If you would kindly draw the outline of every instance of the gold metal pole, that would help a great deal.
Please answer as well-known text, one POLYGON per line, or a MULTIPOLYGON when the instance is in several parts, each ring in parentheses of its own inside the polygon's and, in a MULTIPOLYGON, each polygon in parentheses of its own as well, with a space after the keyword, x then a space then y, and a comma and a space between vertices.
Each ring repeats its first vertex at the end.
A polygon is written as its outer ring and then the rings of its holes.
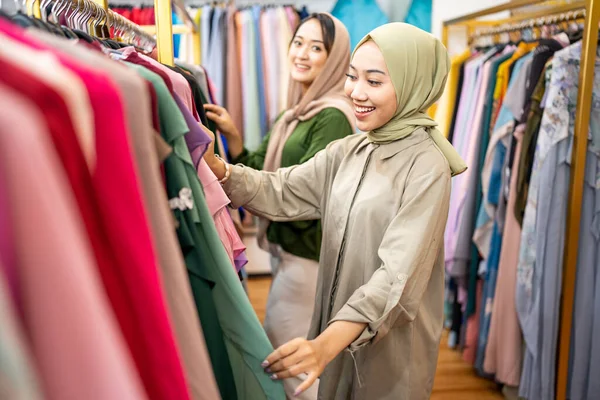
MULTIPOLYGON (((176 25, 172 25, 172 33, 175 34, 188 34, 192 33, 192 29, 189 27, 185 25, 181 24, 174 24, 176 25)), ((143 31, 151 35, 157 34, 157 30, 156 25, 141 25, 140 28, 143 31)))
POLYGON ((524 7, 531 4, 548 5, 549 2, 541 0, 522 0, 510 2, 499 6, 486 9, 450 20, 444 21, 444 25, 459 25, 463 24, 470 25, 474 25, 491 23, 495 25, 526 20, 575 10, 584 8, 586 4, 586 0, 575 0, 571 2, 555 4, 551 7, 536 11, 532 11, 511 16, 512 17, 491 21, 477 21, 476 19, 482 17, 495 14, 504 11, 508 11, 524 7))
MULTIPOLYGON (((513 30, 517 27, 516 23, 526 23, 530 21, 535 22, 536 26, 540 26, 537 21, 543 17, 549 17, 551 18, 555 16, 564 15, 568 12, 575 11, 585 10, 586 4, 583 2, 577 2, 575 3, 571 3, 567 5, 560 5, 553 9, 525 15, 525 14, 515 17, 507 19, 502 23, 498 23, 494 24, 495 28, 491 28, 497 33, 509 32, 513 30)), ((483 36, 490 35, 490 32, 482 31, 484 32, 475 33, 475 36, 483 36)), ((461 23, 460 25, 466 24, 464 25, 471 27, 471 25, 467 23, 461 23)), ((577 18, 578 21, 585 18, 577 18)))
POLYGON ((541 17, 552 16, 554 15, 582 9, 586 6, 586 2, 583 0, 581 1, 574 1, 570 3, 556 5, 551 8, 525 13, 521 13, 511 17, 504 20, 503 23, 520 22, 530 19, 536 19, 541 17))
POLYGON ((567 400, 568 375, 571 335, 578 254, 582 199, 583 195, 589 126, 593 88, 596 53, 598 44, 598 27, 600 20, 600 1, 587 0, 585 21, 580 66, 579 83, 571 164, 570 187, 567 219, 565 248, 563 270, 560 328, 559 334, 556 400, 567 400))
POLYGON ((172 66, 174 65, 173 32, 172 31, 172 11, 171 0, 154 0, 155 10, 155 18, 158 61, 164 64, 172 66))
POLYGON ((194 64, 197 65, 201 65, 202 62, 201 57, 201 37, 200 30, 199 28, 192 32, 193 48, 194 64))
POLYGON ((484 16, 496 14, 504 11, 508 11, 530 5, 538 4, 542 4, 545 2, 542 0, 516 0, 497 6, 489 8, 446 21, 444 23, 447 25, 453 25, 462 22, 472 20, 484 16))

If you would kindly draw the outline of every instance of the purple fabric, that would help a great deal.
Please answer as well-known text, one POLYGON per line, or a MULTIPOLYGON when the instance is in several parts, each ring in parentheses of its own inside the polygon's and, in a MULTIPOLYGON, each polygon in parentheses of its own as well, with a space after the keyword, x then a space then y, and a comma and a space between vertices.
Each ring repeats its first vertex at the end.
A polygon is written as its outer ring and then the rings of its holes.
POLYGON ((234 260, 235 267, 238 273, 248 262, 248 260, 247 258, 245 250, 244 252, 241 252, 234 260))
POLYGON ((193 162, 196 170, 202 157, 208 148, 212 141, 209 135, 204 131, 180 98, 177 94, 173 93, 173 96, 186 121, 189 131, 185 136, 186 143, 193 158, 193 162), (203 148, 201 152, 193 151, 200 147, 203 148))
MULTIPOLYGON (((244 266, 248 263, 248 259, 246 253, 246 251, 243 251, 239 254, 234 256, 234 265, 236 269, 237 272, 240 272, 244 266)), ((231 214, 229 209, 227 209, 227 211, 231 218, 231 214)))

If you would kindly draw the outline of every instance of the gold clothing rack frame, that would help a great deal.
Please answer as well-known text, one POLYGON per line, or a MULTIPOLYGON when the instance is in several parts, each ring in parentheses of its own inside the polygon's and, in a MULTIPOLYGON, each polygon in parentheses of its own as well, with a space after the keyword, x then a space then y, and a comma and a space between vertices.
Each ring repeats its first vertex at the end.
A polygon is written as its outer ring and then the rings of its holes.
POLYGON ((199 28, 186 10, 183 0, 154 0, 155 14, 155 29, 157 40, 157 47, 158 61, 167 65, 174 66, 174 56, 173 39, 174 27, 172 21, 172 11, 174 7, 185 23, 187 29, 183 29, 176 27, 176 33, 191 33, 194 41, 194 60, 195 64, 200 64, 200 33, 199 28))
MULTIPOLYGON (((593 87, 595 59, 598 45, 598 33, 600 18, 600 0, 583 0, 568 2, 552 2, 536 0, 516 0, 511 2, 469 14, 443 22, 442 33, 442 40, 447 47, 449 28, 453 26, 466 26, 468 36, 473 35, 478 28, 487 27, 498 33, 503 29, 517 29, 525 21, 533 21, 540 24, 544 22, 543 18, 563 13, 583 11, 584 21, 584 35, 582 41, 582 51, 580 63, 579 86, 575 121, 566 230, 566 237, 563 264, 563 273, 558 350, 558 359, 556 375, 556 400, 567 400, 567 391, 571 336, 579 239, 588 137, 593 87), (541 10, 521 13, 502 20, 480 20, 479 18, 492 16, 501 12, 518 10, 529 6, 544 6, 541 10)), ((548 22, 553 22, 551 17, 548 22)))

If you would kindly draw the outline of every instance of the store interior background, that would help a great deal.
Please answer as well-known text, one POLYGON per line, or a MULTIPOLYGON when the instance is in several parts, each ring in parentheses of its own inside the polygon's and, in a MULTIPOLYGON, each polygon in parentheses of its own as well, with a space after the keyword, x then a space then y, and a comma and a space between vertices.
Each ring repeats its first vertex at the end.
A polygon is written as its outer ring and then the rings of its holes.
MULTIPOLYGON (((545 126, 550 126, 550 129, 562 122, 565 132, 567 132, 567 124, 570 131, 564 137, 569 139, 574 138, 572 146, 575 150, 569 150, 570 163, 559 159, 561 167, 568 164, 569 174, 576 177, 573 178, 569 189, 565 189, 564 196, 557 195, 540 196, 553 202, 560 203, 553 199, 558 198, 566 203, 558 205, 568 211, 563 214, 549 212, 552 216, 559 215, 566 219, 565 236, 556 240, 560 242, 556 247, 553 243, 546 248, 559 249, 561 255, 553 258, 547 255, 544 262, 538 262, 537 271, 543 271, 545 282, 544 290, 547 290, 548 297, 536 296, 544 299, 536 302, 536 310, 539 310, 540 317, 529 324, 517 320, 523 312, 523 307, 513 307, 516 296, 509 290, 498 290, 499 270, 510 270, 515 276, 519 266, 515 257, 511 255, 522 255, 507 245, 494 244, 498 254, 483 256, 483 252, 473 251, 468 270, 470 275, 460 273, 453 275, 453 271, 446 266, 448 280, 445 291, 445 329, 440 342, 438 364, 431 399, 433 400, 476 400, 498 399, 518 400, 519 386, 505 386, 498 382, 508 382, 499 378, 498 369, 495 369, 496 377, 490 370, 484 371, 480 355, 491 347, 497 356, 487 359, 511 359, 503 365, 513 369, 509 373, 518 377, 516 383, 508 383, 507 385, 520 385, 522 392, 535 385, 556 388, 557 395, 540 395, 539 400, 569 398, 574 400, 600 399, 600 395, 597 395, 600 381, 595 378, 600 370, 600 353, 596 333, 600 332, 600 317, 592 325, 594 314, 600 314, 600 296, 595 294, 600 287, 600 274, 596 274, 600 265, 600 250, 594 259, 581 268, 582 261, 579 252, 582 248, 579 247, 580 243, 599 243, 597 233, 590 234, 586 230, 588 226, 594 226, 596 218, 585 218, 572 211, 578 209, 580 214, 585 215, 581 210, 590 210, 589 204, 595 203, 583 197, 584 189, 587 190, 587 179, 591 175, 581 165, 595 165, 591 163, 586 164, 587 141, 582 139, 587 134, 589 124, 590 137, 595 128, 599 127, 600 103, 596 99, 600 99, 600 48, 596 44, 600 45, 596 29, 589 29, 589 26, 600 27, 600 0, 67 0, 77 4, 103 3, 102 7, 115 14, 124 15, 116 9, 120 7, 131 13, 131 9, 150 11, 144 14, 152 15, 144 19, 145 22, 135 21, 132 16, 128 22, 132 25, 126 25, 127 29, 143 38, 155 35, 156 42, 159 42, 154 53, 161 64, 172 65, 174 61, 185 63, 206 73, 203 81, 207 87, 221 78, 221 85, 210 86, 218 96, 220 93, 222 97, 226 88, 235 88, 233 97, 231 93, 228 94, 230 99, 235 97, 237 103, 238 88, 244 113, 239 115, 244 118, 235 118, 236 122, 243 121, 245 132, 255 133, 259 140, 247 140, 250 135, 244 136, 245 145, 251 152, 257 149, 250 146, 256 144, 257 147, 273 122, 270 120, 268 125, 264 122, 270 115, 279 115, 269 107, 267 117, 260 120, 265 114, 265 106, 259 107, 259 100, 274 103, 276 107, 285 107, 287 97, 283 89, 277 93, 279 88, 286 88, 287 70, 279 66, 287 64, 287 45, 292 31, 270 30, 281 34, 265 35, 266 30, 262 31, 262 43, 267 43, 265 37, 271 38, 270 47, 263 45, 253 35, 260 31, 252 29, 254 13, 259 16, 266 10, 273 11, 278 7, 280 12, 283 7, 292 6, 298 10, 304 9, 307 13, 330 12, 339 17, 335 11, 343 7, 346 13, 346 22, 351 34, 352 44, 356 43, 357 38, 379 25, 373 21, 382 21, 375 16, 385 14, 385 22, 408 22, 430 32, 436 37, 444 41, 450 56, 453 57, 453 76, 458 75, 457 69, 462 68, 460 74, 460 83, 454 83, 458 87, 447 91, 449 94, 447 97, 455 99, 445 102, 452 105, 450 106, 441 101, 436 106, 443 104, 439 110, 455 111, 454 117, 447 115, 444 117, 444 112, 437 113, 440 126, 449 125, 450 127, 446 132, 456 135, 459 132, 460 137, 449 138, 458 148, 461 144, 468 143, 468 149, 463 144, 461 155, 465 156, 470 148, 479 148, 479 158, 474 150, 469 167, 474 178, 469 180, 470 183, 477 181, 477 190, 471 191, 468 198, 473 199, 477 196, 484 198, 485 190, 482 183, 491 172, 483 172, 482 163, 488 164, 488 148, 492 149, 490 159, 496 161, 496 150, 504 149, 508 155, 513 146, 519 142, 517 131, 513 125, 510 132, 503 125, 498 128, 490 120, 495 120, 499 117, 496 114, 493 119, 489 115, 501 110, 494 109, 506 98, 519 99, 519 94, 526 94, 528 99, 532 100, 534 96, 523 90, 517 94, 513 91, 509 94, 508 85, 512 72, 506 72, 517 64, 516 60, 524 61, 523 53, 508 61, 513 63, 503 70, 505 75, 497 75, 495 71, 490 73, 490 83, 485 86, 475 81, 478 73, 481 82, 488 79, 480 76, 489 76, 478 72, 483 69, 479 63, 479 70, 471 69, 471 86, 462 83, 465 62, 488 57, 486 52, 474 52, 477 43, 488 43, 487 41, 468 41, 468 35, 491 37, 494 32, 494 40, 511 41, 508 46, 498 46, 491 51, 496 60, 487 59, 484 63, 495 63, 495 68, 499 68, 499 63, 508 66, 509 63, 499 59, 504 56, 513 58, 512 53, 517 53, 511 45, 518 41, 513 39, 512 32, 519 31, 516 33, 520 43, 531 47, 535 41, 536 51, 538 48, 547 48, 548 44, 538 40, 549 37, 540 33, 547 27, 554 39, 559 35, 569 36, 562 45, 564 50, 569 50, 568 57, 562 56, 562 61, 569 62, 569 68, 563 68, 563 75, 554 75, 560 77, 554 80, 565 87, 568 85, 564 82, 569 81, 569 90, 553 91, 554 99, 567 92, 572 98, 565 102, 563 111, 568 110, 571 113, 561 121, 560 118, 553 120, 545 126), (233 64, 212 63, 211 60, 219 60, 219 57, 210 58, 216 54, 231 54, 223 49, 232 48, 204 43, 204 38, 214 37, 212 33, 215 29, 214 19, 210 16, 204 20, 200 17, 213 14, 207 13, 204 9, 224 9, 227 4, 233 5, 230 11, 237 11, 236 18, 242 15, 248 18, 234 20, 236 26, 232 31, 239 36, 232 41, 238 45, 238 59, 233 64), (277 68, 264 67, 263 74, 256 73, 264 66, 267 52, 264 49, 274 49, 276 45, 278 58, 270 54, 272 60, 277 60, 277 68), (535 366, 532 361, 528 370, 544 371, 534 377, 521 373, 521 369, 529 371, 523 366, 525 356, 531 356, 532 351, 535 352, 535 366), (503 9, 510 9, 514 11, 503 11, 486 17, 472 16, 479 11, 506 5, 503 9), (487 346, 492 316, 502 315, 496 318, 496 332, 494 346, 487 346), (573 368, 576 352, 581 371, 584 364, 580 361, 589 358, 591 360, 595 356, 595 364, 590 361, 585 368, 590 371, 589 375, 573 368), (458 280, 469 277, 469 298, 459 295, 460 284, 464 285, 465 280, 458 280), (581 345, 577 351, 574 351, 575 338, 589 338, 589 346, 583 346, 584 340, 578 340, 581 345), (512 310, 508 318, 502 319, 507 313, 497 313, 492 305, 512 310), (506 263, 515 268, 500 268, 500 258, 513 260, 506 263), (588 397, 578 397, 572 394, 579 390, 578 387, 584 388, 588 397), (518 340, 511 341, 517 335, 511 335, 511 326, 518 326, 518 340), (497 102, 496 91, 488 88, 507 86, 499 92, 500 102, 497 102), (504 135, 492 145, 491 137, 499 132, 504 135), (475 19, 494 21, 485 28, 475 19), (267 83, 247 82, 260 79, 276 77, 267 83), (479 124, 474 122, 487 118, 489 121, 481 123, 481 129, 471 128, 479 124), (475 339, 468 342, 467 339, 466 327, 472 327, 470 337, 475 339), (511 143, 498 145, 509 133, 511 143), (460 120, 458 128, 453 128, 458 115, 466 115, 460 120), (468 356, 477 353, 478 362, 470 361, 468 356), (237 80, 225 82, 228 78, 219 75, 233 75, 237 80), (266 88, 276 88, 274 96, 271 92, 265 95, 266 88), (549 17, 552 10, 552 17, 561 18, 560 25, 549 17), (577 12, 567 11, 567 8, 579 5, 577 12), (552 265, 548 269, 544 263, 548 259, 560 261, 547 263, 552 265), (524 329, 530 329, 534 334, 524 334, 524 329), (249 53, 258 58, 257 62, 251 60, 249 53), (592 274, 585 274, 592 270, 594 279, 588 279, 592 274), (540 339, 542 331, 545 334, 545 341, 540 339), (531 28, 535 25, 540 28, 538 32, 531 28), (455 91, 460 95, 462 90, 464 97, 454 95, 455 91), (504 257, 502 253, 510 253, 511 257, 504 257), (596 242, 592 242, 586 238, 594 237, 596 242), (588 299, 594 297, 593 307, 588 299), (241 56, 242 47, 246 52, 244 56, 241 56), (568 29, 566 22, 573 21, 568 29), (255 90, 259 84, 262 92, 255 90), (472 29, 467 32, 467 23, 472 29), (562 260, 562 251, 567 256, 562 260), (537 346, 532 350, 532 342, 537 341, 533 346, 537 346), (207 80, 207 76, 211 76, 213 81, 207 80), (536 355, 544 353, 546 358, 536 355), (242 57, 245 57, 245 64, 241 62, 242 57), (248 45, 248 43, 258 43, 259 45, 248 45), (572 189, 580 183, 579 189, 572 189), (477 287, 470 284, 477 281, 477 287), (485 320, 480 326, 479 319, 485 320), (273 40, 272 38, 283 38, 282 40, 273 40), (519 368, 511 368, 519 363, 519 368), (459 114, 457 111, 469 110, 459 114), (498 293, 504 293, 504 296, 498 296, 498 293), (471 319, 478 319, 471 324, 471 319), (513 354, 517 354, 513 359, 510 358, 513 354), (209 34, 201 28, 208 29, 209 34), (573 33, 569 31, 575 26, 573 33), (447 22, 456 18, 457 21, 447 22), (550 280, 556 277, 556 282, 550 280), (511 32, 511 37, 506 32, 511 32), (443 28, 446 21, 446 28, 443 28)), ((246 314, 258 328, 254 331, 263 334, 246 300, 249 300, 260 321, 264 323, 266 306, 273 279, 270 254, 258 248, 256 237, 258 219, 247 212, 242 212, 242 224, 239 224, 239 215, 233 211, 236 227, 246 247, 245 255, 249 261, 242 270, 236 271, 233 282, 237 284, 238 277, 246 291, 245 293, 240 288, 241 298, 239 297, 233 303, 238 305, 244 305, 246 314)), ((45 0, 4 0, 0 5, 3 12, 11 14, 17 11, 35 14, 35 4, 49 6, 45 0)), ((513 169, 501 167, 505 171, 494 178, 501 189, 497 190, 500 193, 512 191, 512 177, 519 174, 511 174, 513 169), (510 181, 505 178, 511 177, 510 181)), ((539 222, 536 231, 528 237, 537 236, 535 239, 545 237, 532 245, 531 241, 518 241, 527 244, 526 249, 537 249, 547 236, 555 238, 547 232, 558 232, 560 227, 551 230, 545 226, 541 227, 539 222)), ((547 85, 538 84, 539 87, 548 89, 553 65, 546 62, 541 82, 547 85)), ((510 109, 511 123, 519 122, 519 125, 534 125, 532 114, 525 112, 523 115, 526 117, 529 115, 528 123, 525 123, 510 109)), ((233 111, 235 104, 230 109, 223 97, 221 100, 212 93, 208 102, 218 103, 233 111)), ((520 221, 521 226, 517 234, 507 229, 508 234, 503 234, 497 237, 521 238, 523 221, 520 221)), ((68 15, 84 16, 95 7, 88 7, 68 15)), ((514 289, 511 279, 503 279, 503 288, 514 289)), ((466 238, 465 241, 474 242, 476 247, 479 243, 475 243, 474 235, 467 234, 460 236, 466 238)), ((535 111, 540 111, 540 101, 543 104, 548 102, 545 99, 553 96, 545 96, 544 99, 536 99, 538 108, 535 111)), ((3 396, 2 379, 0 379, 0 400, 13 396, 3 396)), ((534 136, 532 128, 529 135, 535 141, 540 128, 538 125, 534 136)), ((524 87, 533 81, 531 78, 520 80, 524 87)), ((504 213, 507 208, 514 208, 505 197, 504 213)), ((504 167, 513 162, 512 157, 507 155, 504 167)), ((463 225, 468 227, 462 230, 466 232, 473 223, 464 221, 463 225)), ((221 145, 220 154, 227 154, 227 148, 221 145)), ((485 204, 474 207, 475 211, 485 209, 485 204)), ((449 219, 459 221, 461 218, 467 221, 463 211, 460 218, 449 219)), ((540 289, 542 279, 539 279, 534 289, 540 289)), ((550 111, 544 117, 551 118, 555 116, 550 111)), ((117 33, 118 40, 123 39, 123 33, 117 33)), ((142 312, 148 314, 148 307, 142 307, 142 312)), ((187 322, 191 320, 187 314, 182 319, 187 322)), ((206 381, 202 380, 203 390, 206 390, 206 381)), ((212 40, 211 43, 221 43, 223 40, 212 40)), ((253 344, 249 346, 253 350, 259 347, 253 344)), ((290 26, 294 26, 293 18, 291 15, 290 26)), ((516 167, 520 158, 515 155, 516 167)), ((535 54, 533 50, 525 50, 532 55, 535 54)), ((550 185, 554 189, 557 179, 550 185)), ((498 230, 494 221, 494 234, 498 230)), ((447 246, 447 256, 452 246, 447 246)), ((516 243, 514 240, 505 240, 510 243, 516 243)), ((517 225, 515 217, 510 217, 515 221, 513 225, 517 225)), ((551 182, 552 179, 546 178, 546 182, 551 182)), ((494 242, 490 239, 489 248, 494 242)), ((0 50, 4 44, 0 41, 0 50)), ((594 180, 595 183, 600 182, 600 179, 594 180)), ((248 332, 245 328, 239 331, 248 332)), ((494 200, 486 200, 490 204, 494 200)), ((539 147, 534 145, 529 149, 539 147)), ((164 347, 159 350, 164 353, 164 347)), ((267 340, 265 343, 271 348, 267 340)), ((532 163, 534 154, 531 154, 532 163)), ((492 253, 488 247, 487 252, 492 253)), ((430 111, 435 111, 435 106, 430 111)), ((468 245, 473 247, 473 242, 468 245)), ((519 285, 524 285, 517 280, 519 285)), ((594 188, 600 190, 600 186, 594 188)), ((548 208, 553 210, 549 204, 548 208)), ((597 153, 600 160, 600 153, 597 153)), ((227 312, 224 313, 226 315, 230 314, 227 312)))

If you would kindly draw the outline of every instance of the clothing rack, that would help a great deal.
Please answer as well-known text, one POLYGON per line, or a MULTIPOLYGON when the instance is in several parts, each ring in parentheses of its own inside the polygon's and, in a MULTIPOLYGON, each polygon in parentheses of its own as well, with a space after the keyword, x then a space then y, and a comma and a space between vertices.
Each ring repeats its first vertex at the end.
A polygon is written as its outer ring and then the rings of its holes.
POLYGON ((543 0, 517 0, 469 14, 443 22, 442 37, 443 42, 447 47, 449 26, 466 26, 468 35, 472 37, 481 26, 490 28, 481 35, 496 34, 529 27, 531 25, 551 23, 562 13, 583 13, 584 21, 584 32, 580 66, 579 85, 574 132, 568 207, 567 214, 565 249, 563 265, 563 273, 559 336, 556 393, 556 400, 566 400, 568 380, 570 349, 578 252, 579 233, 584 184, 587 146, 593 86, 595 57, 598 45, 598 30, 600 19, 600 0, 583 0, 550 4, 543 0), (495 15, 502 12, 518 10, 528 6, 544 6, 543 10, 527 12, 501 20, 490 20, 482 21, 478 18, 495 15))
POLYGON ((106 23, 107 27, 111 27, 127 36, 132 36, 153 47, 155 44, 155 40, 153 36, 147 33, 138 25, 109 9, 104 7, 108 0, 45 0, 41 1, 35 0, 31 0, 27 2, 27 10, 28 14, 41 19, 41 9, 43 5, 50 3, 56 3, 59 7, 64 6, 80 11, 82 15, 86 15, 89 20, 94 20, 100 23, 106 23))
POLYGON ((577 9, 577 10, 545 17, 533 18, 525 21, 505 24, 500 26, 486 29, 478 30, 470 36, 471 41, 482 37, 498 35, 504 33, 509 33, 521 31, 528 29, 538 28, 559 23, 573 21, 573 22, 585 19, 586 13, 585 9, 577 9))
MULTIPOLYGON (((200 31, 197 25, 186 9, 186 5, 183 0, 172 0, 170 1, 154 1, 155 15, 155 25, 142 25, 141 29, 148 34, 157 36, 157 48, 159 61, 172 66, 174 65, 174 55, 172 40, 172 34, 191 34, 198 46, 194 46, 194 56, 195 64, 200 65, 200 31), (173 25, 172 18, 172 14, 173 9, 184 22, 183 24, 179 24, 173 25)), ((119 1, 119 5, 146 6, 152 7, 151 3, 143 1, 119 1)), ((107 0, 93 0, 96 1, 109 1, 107 0)))

